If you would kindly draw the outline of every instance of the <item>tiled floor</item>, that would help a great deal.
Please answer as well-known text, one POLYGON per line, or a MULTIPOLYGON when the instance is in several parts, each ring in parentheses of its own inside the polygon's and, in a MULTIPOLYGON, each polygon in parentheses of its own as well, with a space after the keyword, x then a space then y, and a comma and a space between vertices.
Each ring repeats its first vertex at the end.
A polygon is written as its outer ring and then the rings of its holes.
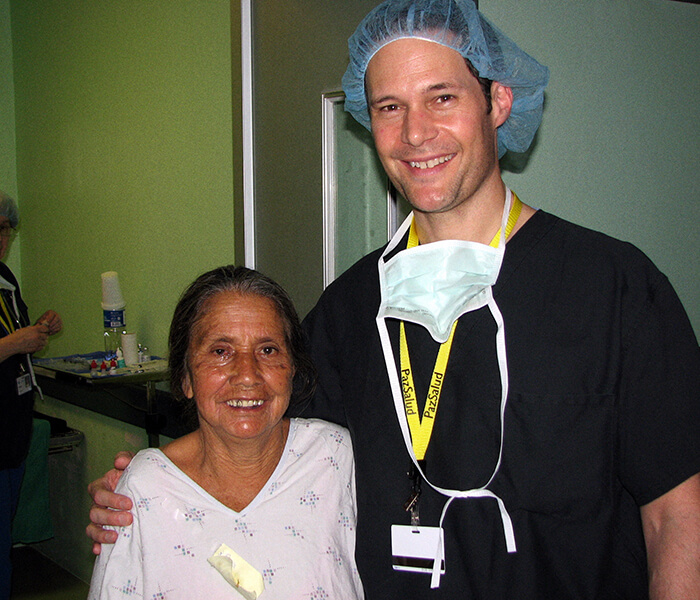
POLYGON ((89 586, 72 575, 51 561, 29 546, 14 547, 12 551, 13 573, 11 600, 86 600, 89 586))

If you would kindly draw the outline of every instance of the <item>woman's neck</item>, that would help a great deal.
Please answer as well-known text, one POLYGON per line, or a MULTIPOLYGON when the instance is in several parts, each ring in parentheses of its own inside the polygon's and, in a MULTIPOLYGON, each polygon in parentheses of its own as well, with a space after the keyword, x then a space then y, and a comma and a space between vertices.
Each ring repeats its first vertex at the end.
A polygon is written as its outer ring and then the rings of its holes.
POLYGON ((289 433, 290 423, 288 419, 284 419, 264 439, 246 440, 235 440, 220 436, 213 432, 201 427, 194 432, 177 440, 165 447, 163 451, 183 472, 217 500, 237 512, 241 511, 258 495, 269 479, 278 465, 283 453, 289 433))

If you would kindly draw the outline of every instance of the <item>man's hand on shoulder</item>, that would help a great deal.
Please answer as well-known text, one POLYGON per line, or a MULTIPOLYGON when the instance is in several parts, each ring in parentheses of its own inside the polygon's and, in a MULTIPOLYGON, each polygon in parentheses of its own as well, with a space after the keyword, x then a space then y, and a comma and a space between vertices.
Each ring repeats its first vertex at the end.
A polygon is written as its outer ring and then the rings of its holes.
POLYGON ((130 525, 134 519, 129 511, 132 507, 132 501, 126 496, 114 493, 117 484, 121 476, 133 457, 133 453, 127 452, 119 452, 115 458, 114 464, 115 468, 110 470, 101 478, 96 480, 89 484, 88 491, 93 500, 93 505, 90 511, 90 523, 86 529, 87 536, 94 541, 93 548, 93 554, 101 554, 101 544, 115 543, 117 539, 116 531, 109 529, 104 529, 104 525, 117 527, 130 525))

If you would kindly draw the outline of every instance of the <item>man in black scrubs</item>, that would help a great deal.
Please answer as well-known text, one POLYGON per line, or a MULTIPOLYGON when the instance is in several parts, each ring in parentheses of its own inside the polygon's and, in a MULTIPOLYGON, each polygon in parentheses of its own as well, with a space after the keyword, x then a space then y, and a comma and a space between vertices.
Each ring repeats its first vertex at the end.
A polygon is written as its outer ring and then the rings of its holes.
MULTIPOLYGON (((503 599, 700 598, 700 350, 684 310, 666 278, 636 248, 524 205, 502 182, 498 160, 505 151, 526 151, 539 125, 548 72, 487 21, 468 0, 387 1, 368 14, 350 40, 350 65, 343 79, 347 110, 372 132, 379 157, 392 182, 413 207, 413 214, 387 246, 360 260, 327 289, 305 322, 320 375, 320 388, 307 416, 326 418, 349 427, 356 455, 358 508, 357 561, 368 599, 447 598, 503 599)), ((93 486, 97 504, 129 508, 110 493, 116 471, 93 486)), ((95 508, 91 516, 96 523, 124 524, 128 516, 95 508)), ((112 541, 114 535, 91 525, 88 533, 98 542, 112 541)))

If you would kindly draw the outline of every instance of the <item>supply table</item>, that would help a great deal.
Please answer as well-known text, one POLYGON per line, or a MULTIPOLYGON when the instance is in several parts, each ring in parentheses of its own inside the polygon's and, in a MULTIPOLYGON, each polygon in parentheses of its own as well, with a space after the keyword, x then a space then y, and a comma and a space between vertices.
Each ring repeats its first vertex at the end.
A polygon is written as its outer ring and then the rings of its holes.
POLYGON ((33 358, 33 364, 38 383, 44 394, 57 399, 145 429, 147 433, 149 446, 158 447, 160 434, 175 438, 189 431, 183 421, 181 408, 169 392, 157 388, 157 383, 168 380, 167 360, 157 357, 147 362, 115 370, 113 374, 97 374, 90 371, 90 363, 94 360, 100 365, 105 355, 104 351, 51 358, 33 358))

